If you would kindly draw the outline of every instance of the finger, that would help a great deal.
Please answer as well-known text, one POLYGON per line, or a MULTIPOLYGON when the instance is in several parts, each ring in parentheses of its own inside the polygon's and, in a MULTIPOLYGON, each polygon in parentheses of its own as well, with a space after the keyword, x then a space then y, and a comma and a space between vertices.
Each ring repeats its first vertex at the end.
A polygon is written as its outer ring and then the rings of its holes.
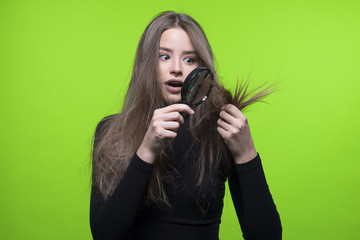
POLYGON ((228 137, 226 136, 228 135, 227 132, 227 131, 220 127, 217 127, 217 130, 218 132, 224 140, 227 140, 228 137))
POLYGON ((194 112, 188 105, 184 104, 173 104, 169 106, 168 106, 164 108, 163 107, 164 113, 173 112, 182 112, 187 113, 192 115, 193 113, 194 115, 194 112))
POLYGON ((151 135, 157 139, 162 139, 175 137, 177 134, 177 130, 179 126, 179 123, 177 122, 163 122, 154 125, 150 134, 151 135))
POLYGON ((164 114, 162 118, 163 121, 176 121, 180 123, 181 124, 185 123, 184 122, 184 119, 182 115, 178 112, 171 112, 164 114))
POLYGON ((185 123, 184 122, 183 116, 178 112, 172 112, 164 113, 164 109, 156 109, 154 112, 154 114, 152 120, 154 122, 172 121, 176 121, 180 123, 181 124, 185 123))
POLYGON ((217 123, 219 127, 220 127, 226 131, 234 132, 235 128, 234 130, 235 127, 227 122, 221 119, 218 119, 217 123))
POLYGON ((169 121, 171 122, 164 122, 159 126, 166 130, 177 131, 180 125, 180 123, 179 122, 175 122, 169 121))
POLYGON ((221 119, 226 122, 232 125, 236 125, 238 121, 238 119, 234 117, 234 116, 227 112, 228 111, 222 110, 224 111, 221 111, 219 115, 220 119, 221 119))
POLYGON ((231 104, 227 104, 221 109, 224 111, 225 111, 231 115, 236 118, 242 118, 246 116, 238 109, 238 108, 231 104))
POLYGON ((177 136, 177 132, 176 131, 166 130, 165 130, 163 134, 163 138, 166 139, 172 139, 176 137, 177 136))

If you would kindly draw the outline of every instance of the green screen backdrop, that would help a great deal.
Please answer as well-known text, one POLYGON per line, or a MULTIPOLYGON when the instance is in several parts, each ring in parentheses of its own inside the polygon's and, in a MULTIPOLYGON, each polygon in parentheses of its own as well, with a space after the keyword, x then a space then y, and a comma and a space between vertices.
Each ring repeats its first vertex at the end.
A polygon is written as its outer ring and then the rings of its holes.
MULTIPOLYGON (((284 239, 298 240, 307 239, 357 239, 360 234, 360 158, 359 154, 360 116, 360 2, 355 0, 251 1, 199 1, 195 0, 173 1, 116 1, 74 0, 50 1, 0 0, 0 102, 1 106, 0 239, 91 239, 89 223, 90 175, 89 163, 92 137, 96 125, 102 117, 120 111, 124 94, 128 85, 137 44, 147 24, 159 12, 170 10, 188 13, 202 25, 215 54, 219 78, 227 88, 234 89, 237 77, 244 79, 251 75, 251 89, 264 82, 278 83, 278 91, 267 98, 268 104, 259 103, 250 107, 246 111, 257 150, 261 155, 267 179, 282 221, 284 239)), ((220 240, 241 239, 241 233, 228 190, 224 200, 224 209, 220 231, 220 240)))

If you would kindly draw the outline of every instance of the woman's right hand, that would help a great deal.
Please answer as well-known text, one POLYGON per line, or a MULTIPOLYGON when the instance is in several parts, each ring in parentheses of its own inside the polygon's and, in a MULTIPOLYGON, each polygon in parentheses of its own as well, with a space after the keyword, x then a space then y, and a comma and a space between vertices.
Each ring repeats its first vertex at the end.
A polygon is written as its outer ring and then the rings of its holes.
POLYGON ((184 104, 174 104, 160 109, 156 109, 153 114, 151 122, 145 135, 142 143, 137 151, 137 155, 144 161, 149 163, 153 163, 164 147, 166 140, 172 139, 177 136, 177 131, 180 125, 184 123, 184 120, 181 112, 188 114, 194 114, 194 112, 188 105, 184 104))

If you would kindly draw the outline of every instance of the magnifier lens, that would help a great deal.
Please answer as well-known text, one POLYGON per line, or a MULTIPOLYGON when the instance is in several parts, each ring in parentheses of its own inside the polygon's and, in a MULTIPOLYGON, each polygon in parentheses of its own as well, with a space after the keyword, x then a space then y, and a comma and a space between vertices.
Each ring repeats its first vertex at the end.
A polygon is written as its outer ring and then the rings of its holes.
POLYGON ((213 86, 214 82, 212 75, 209 69, 207 68, 196 68, 196 69, 192 71, 186 79, 183 86, 182 93, 183 102, 187 104, 192 107, 196 106, 200 104, 206 100, 210 93, 213 86))

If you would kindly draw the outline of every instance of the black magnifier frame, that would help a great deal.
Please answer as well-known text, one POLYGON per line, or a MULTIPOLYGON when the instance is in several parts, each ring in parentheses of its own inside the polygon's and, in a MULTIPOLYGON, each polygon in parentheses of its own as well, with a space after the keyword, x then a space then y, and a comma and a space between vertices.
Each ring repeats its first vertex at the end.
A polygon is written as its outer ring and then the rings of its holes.
MULTIPOLYGON (((211 92, 213 85, 210 85, 210 86, 206 94, 202 97, 200 101, 193 103, 193 101, 195 97, 193 97, 192 101, 188 102, 187 98, 187 94, 190 86, 192 85, 190 84, 195 84, 201 74, 207 74, 205 78, 208 78, 209 74, 213 82, 213 75, 209 68, 203 67, 199 67, 197 68, 196 68, 191 72, 189 74, 186 78, 184 82, 181 90, 181 94, 182 102, 190 106, 191 107, 195 107, 206 101, 211 92)), ((195 93, 194 96, 196 96, 197 92, 198 92, 201 85, 198 85, 195 93)))

